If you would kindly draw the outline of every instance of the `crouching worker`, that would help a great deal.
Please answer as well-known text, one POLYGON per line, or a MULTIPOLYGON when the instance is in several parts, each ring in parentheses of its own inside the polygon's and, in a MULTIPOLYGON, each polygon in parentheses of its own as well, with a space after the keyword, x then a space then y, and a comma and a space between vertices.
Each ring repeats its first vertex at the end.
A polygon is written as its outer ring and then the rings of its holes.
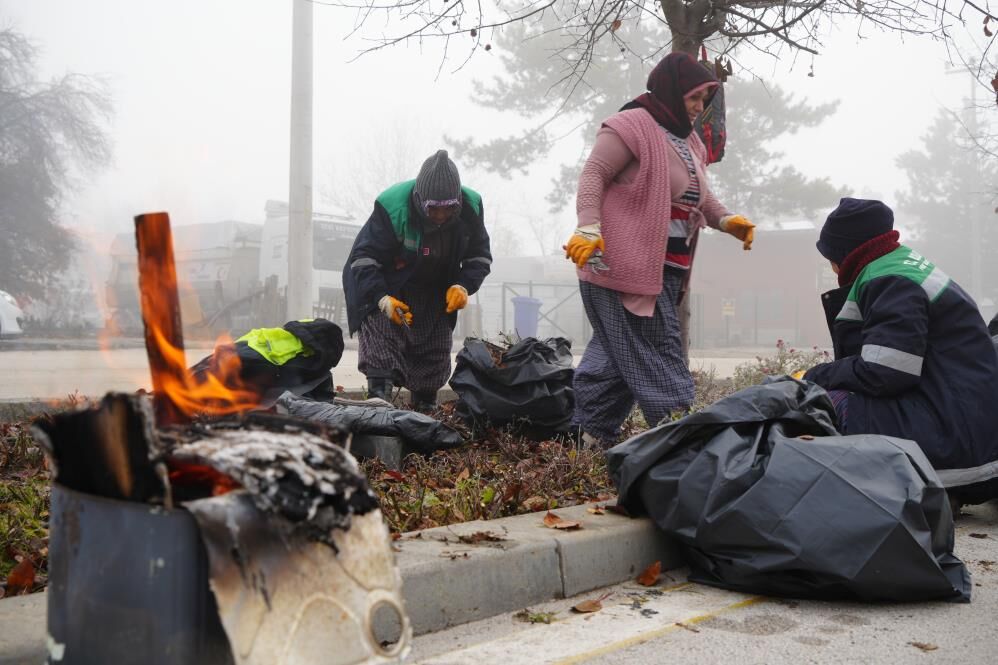
POLYGON ((457 167, 441 149, 424 162, 416 179, 396 184, 377 196, 372 214, 356 238, 342 275, 351 335, 359 331, 359 369, 367 378, 369 395, 389 399, 395 385, 410 389, 415 410, 428 411, 435 407, 437 392, 450 377, 452 336, 458 311, 466 306, 469 296, 477 291, 491 268, 490 240, 484 226, 483 200, 477 192, 461 185, 457 167))
POLYGON ((930 260, 900 243, 891 209, 880 201, 843 198, 823 226, 816 246, 838 276, 840 288, 821 295, 834 346, 834 361, 813 367, 802 377, 827 389, 835 405, 841 432, 848 434, 883 434, 917 441, 956 502, 978 503, 998 495, 998 360, 982 316, 971 297, 930 260))
POLYGON ((190 369, 196 384, 204 384, 212 378, 244 398, 256 400, 259 407, 270 407, 284 391, 321 401, 330 401, 336 396, 331 371, 338 363, 344 349, 343 335, 339 326, 325 319, 290 321, 281 328, 263 328, 253 329, 232 343, 217 345, 212 354, 204 358, 190 369))

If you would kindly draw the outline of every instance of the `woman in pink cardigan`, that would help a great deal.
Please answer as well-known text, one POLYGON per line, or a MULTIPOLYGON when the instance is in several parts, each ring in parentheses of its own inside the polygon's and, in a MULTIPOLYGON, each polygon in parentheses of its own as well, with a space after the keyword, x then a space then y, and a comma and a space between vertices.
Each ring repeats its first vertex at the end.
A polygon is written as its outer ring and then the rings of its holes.
POLYGON ((697 235, 705 224, 735 236, 750 250, 755 226, 741 215, 731 215, 709 190, 705 174, 706 148, 692 129, 695 120, 709 102, 719 84, 710 72, 685 53, 670 53, 651 71, 647 91, 604 122, 580 177, 577 199, 578 227, 565 247, 567 257, 577 264, 582 300, 594 333, 574 377, 576 404, 574 421, 586 440, 596 439, 603 446, 613 445, 636 399, 649 425, 690 407, 695 391, 681 342, 677 305, 686 287, 697 235))

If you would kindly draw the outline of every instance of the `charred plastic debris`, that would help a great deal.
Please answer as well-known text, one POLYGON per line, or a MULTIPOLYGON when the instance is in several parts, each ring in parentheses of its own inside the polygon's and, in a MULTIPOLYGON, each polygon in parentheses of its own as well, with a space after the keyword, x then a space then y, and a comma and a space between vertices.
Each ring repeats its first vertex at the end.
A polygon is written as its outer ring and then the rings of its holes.
POLYGON ((140 289, 154 394, 108 394, 97 407, 61 414, 36 422, 35 434, 52 461, 53 485, 50 524, 48 628, 49 663, 395 663, 407 653, 412 631, 402 603, 401 582, 378 503, 349 451, 349 431, 287 416, 253 411, 274 397, 273 388, 290 375, 308 392, 323 388, 298 367, 271 382, 244 382, 238 353, 223 353, 200 377, 186 370, 168 216, 161 213, 136 217, 140 289))

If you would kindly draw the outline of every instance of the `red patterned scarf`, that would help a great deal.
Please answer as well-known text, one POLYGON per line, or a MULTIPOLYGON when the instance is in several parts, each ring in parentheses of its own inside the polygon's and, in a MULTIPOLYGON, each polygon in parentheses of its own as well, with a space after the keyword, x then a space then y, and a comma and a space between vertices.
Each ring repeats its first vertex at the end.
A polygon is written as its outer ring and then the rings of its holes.
POLYGON ((838 280, 839 286, 846 286, 854 281, 865 266, 876 259, 893 251, 900 246, 898 231, 894 230, 875 237, 867 241, 848 254, 839 266, 838 280))

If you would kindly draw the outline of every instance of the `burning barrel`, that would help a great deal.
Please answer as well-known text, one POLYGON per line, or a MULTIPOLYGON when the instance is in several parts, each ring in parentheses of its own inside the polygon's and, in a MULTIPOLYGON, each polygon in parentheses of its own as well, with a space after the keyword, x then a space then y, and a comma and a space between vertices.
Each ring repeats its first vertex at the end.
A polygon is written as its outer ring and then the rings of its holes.
POLYGON ((48 589, 48 626, 50 662, 205 664, 232 664, 231 652, 209 584, 209 566, 196 521, 188 511, 100 497, 54 484, 51 495, 50 579, 48 589))
POLYGON ((401 601, 401 582, 377 501, 353 458, 343 448, 345 433, 291 418, 253 411, 255 392, 216 375, 195 381, 185 367, 167 216, 136 217, 143 313, 155 394, 108 394, 97 407, 60 414, 36 423, 35 435, 51 459, 54 476, 50 522, 49 663, 235 664, 394 663, 406 653, 412 632, 401 601))

